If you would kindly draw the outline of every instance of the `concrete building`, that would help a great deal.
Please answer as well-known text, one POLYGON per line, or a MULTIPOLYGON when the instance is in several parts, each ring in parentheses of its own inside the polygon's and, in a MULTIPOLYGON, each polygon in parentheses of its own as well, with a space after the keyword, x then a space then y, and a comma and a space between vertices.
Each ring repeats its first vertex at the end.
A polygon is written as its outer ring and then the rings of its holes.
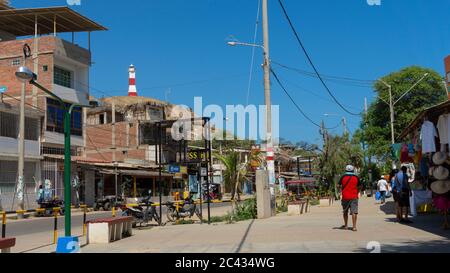
MULTIPOLYGON (((15 197, 16 184, 18 173, 18 148, 19 142, 18 138, 19 130, 19 105, 15 104, 6 103, 2 100, 0 104, 0 182, 1 201, 0 207, 6 210, 13 210, 17 204, 15 197)), ((40 166, 41 157, 40 141, 42 126, 42 121, 44 113, 31 107, 27 107, 25 113, 25 167, 24 178, 25 182, 24 193, 24 200, 30 208, 36 199, 35 192, 35 182, 34 178, 39 178, 41 173, 40 166)))
MULTIPOLYGON (((37 81, 43 86, 63 99, 68 105, 75 104, 89 105, 89 69, 91 65, 91 32, 106 30, 103 26, 98 24, 67 7, 55 7, 22 9, 0 8, 0 87, 6 90, 4 100, 9 103, 20 98, 22 85, 15 77, 14 72, 21 66, 28 66, 37 76, 37 81), (74 33, 87 32, 88 40, 88 45, 83 47, 75 43, 74 33), (72 41, 67 41, 57 36, 63 33, 72 33, 72 41), (24 53, 28 54, 28 58, 24 58, 24 53)), ((43 112, 42 129, 39 137, 40 143, 40 155, 44 156, 41 162, 41 174, 38 178, 41 182, 48 179, 53 183, 56 196, 63 197, 63 166, 62 157, 64 148, 63 119, 63 109, 59 103, 37 88, 28 84, 25 91, 26 97, 26 103, 43 112)), ((80 108, 75 108, 72 115, 71 130, 71 149, 74 156, 84 147, 86 141, 84 132, 85 112, 80 108)), ((78 165, 74 159, 73 169, 74 177, 77 173, 85 173, 78 165)), ((92 173, 83 175, 83 177, 92 177, 92 173)), ((94 183, 88 181, 84 183, 94 183)))

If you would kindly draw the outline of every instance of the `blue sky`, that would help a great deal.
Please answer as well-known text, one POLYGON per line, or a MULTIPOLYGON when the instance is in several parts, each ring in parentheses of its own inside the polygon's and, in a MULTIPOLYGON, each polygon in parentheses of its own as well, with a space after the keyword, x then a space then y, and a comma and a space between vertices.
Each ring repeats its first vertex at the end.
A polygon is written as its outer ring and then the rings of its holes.
MULTIPOLYGON (((92 93, 96 96, 127 95, 127 68, 132 62, 137 68, 137 87, 140 95, 164 99, 169 88, 168 98, 173 103, 193 106, 193 96, 202 96, 204 104, 246 104, 252 48, 244 47, 230 47, 225 44, 231 35, 243 42, 252 42, 254 31, 258 0, 127 0, 81 0, 81 6, 73 6, 74 9, 107 27, 110 31, 94 33, 92 37, 93 59, 95 63, 91 70, 92 93)), ((444 75, 443 58, 450 54, 450 27, 449 20, 450 0, 381 0, 381 6, 369 6, 365 0, 284 0, 285 5, 316 66, 322 74, 363 79, 375 79, 409 65, 419 65, 433 69, 444 75)), ((328 127, 335 127, 343 116, 347 118, 350 131, 354 131, 358 126, 360 119, 345 113, 333 102, 317 79, 307 77, 274 65, 273 67, 296 101, 313 120, 319 123, 323 119, 328 127), (325 118, 324 113, 336 114, 325 118)), ((276 0, 269 0, 269 5, 271 60, 304 70, 312 71, 292 34, 276 0)), ((293 141, 305 140, 311 142, 320 142, 318 129, 302 117, 276 83, 272 81, 272 103, 280 105, 280 136, 293 141)), ((329 81, 329 86, 338 99, 353 112, 362 111, 365 96, 371 101, 374 95, 372 88, 349 86, 329 81)), ((261 52, 256 50, 253 78, 249 104, 263 104, 262 70, 260 66, 262 57, 261 52)), ((17 7, 67 6, 66 0, 13 0, 12 4, 17 7)), ((86 34, 76 34, 76 40, 86 46, 86 34)), ((259 28, 257 42, 263 39, 259 28)), ((333 133, 342 133, 342 128, 337 128, 333 133)))

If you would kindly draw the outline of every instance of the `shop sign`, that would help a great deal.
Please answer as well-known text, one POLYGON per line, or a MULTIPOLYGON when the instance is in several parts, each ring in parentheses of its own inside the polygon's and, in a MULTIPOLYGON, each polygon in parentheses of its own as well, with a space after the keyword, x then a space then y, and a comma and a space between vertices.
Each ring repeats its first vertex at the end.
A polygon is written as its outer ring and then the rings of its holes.
POLYGON ((187 161, 192 163, 193 162, 205 162, 209 159, 207 150, 203 149, 200 150, 192 150, 187 153, 187 161))
POLYGON ((181 169, 180 166, 176 165, 169 165, 168 168, 168 172, 171 173, 180 173, 181 169))

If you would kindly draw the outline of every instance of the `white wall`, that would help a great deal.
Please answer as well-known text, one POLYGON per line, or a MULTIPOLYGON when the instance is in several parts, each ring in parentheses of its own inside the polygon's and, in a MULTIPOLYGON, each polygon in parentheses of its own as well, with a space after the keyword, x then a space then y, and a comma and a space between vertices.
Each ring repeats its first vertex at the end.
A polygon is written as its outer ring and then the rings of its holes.
MULTIPOLYGON (((4 156, 8 156, 8 155, 16 157, 18 156, 18 139, 5 137, 0 137, 0 154, 4 156)), ((25 156, 27 157, 31 156, 32 157, 39 157, 40 155, 40 145, 39 141, 37 141, 25 140, 25 156)))
POLYGON ((53 86, 53 92, 60 97, 69 102, 82 104, 87 105, 89 104, 88 96, 89 76, 89 66, 79 63, 63 56, 59 56, 54 59, 54 65, 62 68, 72 72, 72 88, 65 87, 55 84, 53 86))
MULTIPOLYGON (((46 143, 56 144, 60 145, 64 145, 64 134, 60 133, 45 131, 43 141, 46 143)), ((79 136, 71 136, 71 147, 75 146, 79 147, 83 147, 83 137, 79 136)))

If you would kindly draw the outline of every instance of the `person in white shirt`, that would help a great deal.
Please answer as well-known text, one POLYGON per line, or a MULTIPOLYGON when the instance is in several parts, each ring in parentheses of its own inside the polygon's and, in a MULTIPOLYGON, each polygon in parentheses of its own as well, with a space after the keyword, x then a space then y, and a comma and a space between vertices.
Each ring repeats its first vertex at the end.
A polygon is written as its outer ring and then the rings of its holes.
POLYGON ((385 203, 386 193, 388 189, 388 182, 384 179, 383 175, 380 180, 379 180, 377 184, 378 190, 380 193, 381 204, 383 204, 385 203))

